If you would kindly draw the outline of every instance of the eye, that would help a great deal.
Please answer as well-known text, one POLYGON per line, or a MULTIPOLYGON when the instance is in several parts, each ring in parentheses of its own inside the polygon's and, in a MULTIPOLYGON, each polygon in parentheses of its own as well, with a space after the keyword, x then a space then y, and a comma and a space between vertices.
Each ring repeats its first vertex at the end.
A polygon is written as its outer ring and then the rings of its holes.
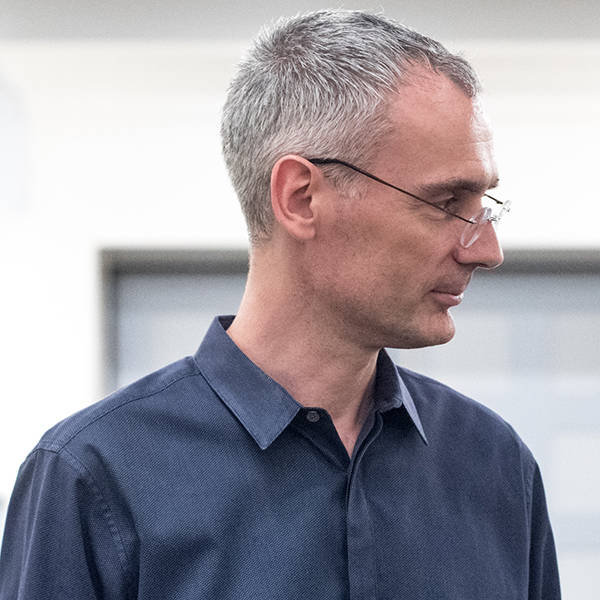
POLYGON ((452 214, 457 214, 459 210, 461 201, 457 197, 451 197, 435 204, 444 210, 452 214))

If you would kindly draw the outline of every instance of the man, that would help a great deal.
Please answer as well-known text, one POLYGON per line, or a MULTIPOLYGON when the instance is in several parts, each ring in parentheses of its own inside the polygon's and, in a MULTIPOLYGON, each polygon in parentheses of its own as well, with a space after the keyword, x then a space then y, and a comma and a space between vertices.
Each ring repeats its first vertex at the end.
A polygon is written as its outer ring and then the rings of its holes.
POLYGON ((324 11, 281 22, 261 34, 232 84, 225 107, 222 128, 225 159, 248 222, 252 248, 247 288, 237 316, 216 319, 197 353, 142 380, 55 426, 23 464, 9 510, 0 575, 0 598, 11 599, 324 599, 555 599, 560 597, 554 548, 539 472, 533 457, 512 429, 495 414, 440 383, 394 366, 382 347, 413 348, 445 343, 455 335, 449 309, 459 303, 475 268, 495 268, 503 259, 493 225, 507 206, 485 194, 498 183, 489 125, 481 109, 477 79, 469 65, 437 43, 383 17, 358 12, 324 11))

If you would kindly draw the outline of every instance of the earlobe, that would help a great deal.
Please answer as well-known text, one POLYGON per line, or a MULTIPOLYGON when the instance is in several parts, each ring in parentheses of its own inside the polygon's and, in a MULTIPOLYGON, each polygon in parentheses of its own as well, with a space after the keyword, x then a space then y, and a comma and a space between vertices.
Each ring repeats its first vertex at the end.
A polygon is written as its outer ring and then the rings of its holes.
POLYGON ((288 155, 279 159, 273 168, 271 176, 271 200, 275 218, 288 234, 300 241, 306 241, 314 237, 316 222, 316 214, 313 195, 316 187, 315 177, 319 172, 306 160, 296 155, 288 155))

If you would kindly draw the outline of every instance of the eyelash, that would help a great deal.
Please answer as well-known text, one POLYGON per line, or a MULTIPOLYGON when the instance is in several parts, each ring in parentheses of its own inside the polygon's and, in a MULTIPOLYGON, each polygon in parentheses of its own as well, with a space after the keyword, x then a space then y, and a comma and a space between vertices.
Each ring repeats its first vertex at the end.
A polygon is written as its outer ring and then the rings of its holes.
POLYGON ((457 197, 453 197, 439 203, 439 206, 443 208, 445 210, 452 213, 454 208, 454 211, 457 210, 460 201, 457 197))

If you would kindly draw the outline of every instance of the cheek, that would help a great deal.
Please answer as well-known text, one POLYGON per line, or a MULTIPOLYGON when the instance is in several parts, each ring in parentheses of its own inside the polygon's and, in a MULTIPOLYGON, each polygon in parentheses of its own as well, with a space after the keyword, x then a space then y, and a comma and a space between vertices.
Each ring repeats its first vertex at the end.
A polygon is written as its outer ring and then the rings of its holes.
POLYGON ((436 278, 451 253, 444 243, 445 238, 434 231, 430 223, 425 223, 415 215, 400 211, 396 202, 391 210, 383 198, 366 198, 356 201, 350 200, 338 207, 336 214, 331 216, 322 231, 319 250, 320 262, 329 272, 330 277, 343 277, 346 282, 353 280, 354 284, 363 288, 373 286, 373 293, 383 292, 385 287, 394 293, 418 298, 436 278))
POLYGON ((374 231, 368 227, 365 227, 365 222, 361 220, 361 212, 354 202, 348 201, 350 205, 342 205, 336 213, 329 216, 328 221, 321 223, 320 234, 317 240, 317 250, 325 261, 336 264, 357 261, 369 254, 369 247, 374 235, 374 231))

